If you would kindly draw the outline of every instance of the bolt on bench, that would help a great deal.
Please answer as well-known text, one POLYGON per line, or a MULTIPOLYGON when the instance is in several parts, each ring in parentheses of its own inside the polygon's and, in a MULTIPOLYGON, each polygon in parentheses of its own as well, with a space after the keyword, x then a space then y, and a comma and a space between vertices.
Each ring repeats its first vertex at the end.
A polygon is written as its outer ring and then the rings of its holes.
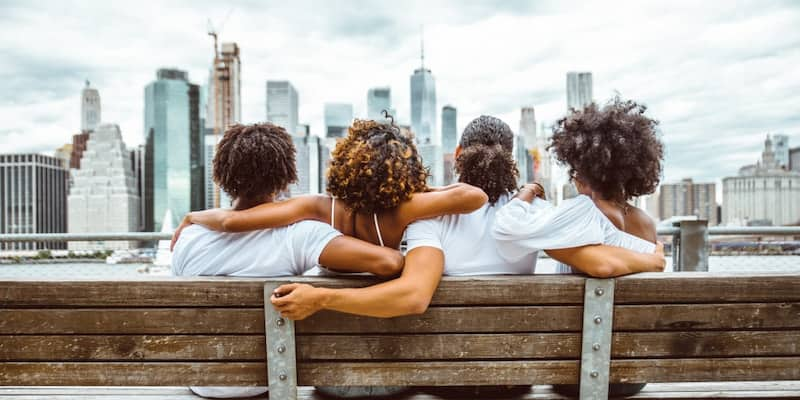
POLYGON ((331 287, 360 287, 377 281, 367 277, 251 279, 223 278, 169 278, 116 281, 70 281, 0 280, 0 386, 106 386, 269 385, 273 398, 292 399, 297 397, 297 385, 376 385, 448 386, 459 385, 580 384, 581 398, 606 398, 608 382, 700 382, 800 380, 800 273, 753 274, 666 273, 637 275, 605 280, 559 275, 444 278, 427 313, 384 320, 325 311, 297 323, 279 317, 263 296, 285 282, 302 282, 331 287))

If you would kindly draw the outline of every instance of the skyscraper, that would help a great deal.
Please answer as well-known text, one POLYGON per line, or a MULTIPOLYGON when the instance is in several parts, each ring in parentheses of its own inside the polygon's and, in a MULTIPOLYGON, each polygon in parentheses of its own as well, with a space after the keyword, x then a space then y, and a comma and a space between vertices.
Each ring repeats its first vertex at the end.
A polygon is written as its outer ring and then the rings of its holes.
POLYGON ((775 160, 778 166, 788 169, 790 161, 789 156, 789 138, 787 135, 779 134, 774 134, 773 137, 773 144, 775 156, 775 160))
MULTIPOLYGON (((0 154, 0 234, 47 233, 62 233, 67 231, 67 196, 69 171, 63 168, 59 159, 38 154, 0 154)), ((0 243, 0 249, 11 250, 62 249, 67 246, 63 243, 21 242, 19 243, 0 243)))
POLYGON ((428 143, 421 143, 417 145, 419 155, 422 159, 424 165, 429 169, 430 173, 427 183, 433 186, 441 186, 444 182, 444 156, 441 150, 441 146, 428 143))
POLYGON ((528 174, 528 162, 529 154, 524 135, 516 134, 514 137, 514 146, 513 150, 514 158, 516 162, 519 174, 518 179, 518 184, 521 185, 529 181, 528 174))
POLYGON ((442 149, 444 154, 453 154, 458 143, 457 126, 457 109, 451 105, 447 105, 442 108, 442 149))
MULTIPOLYGON (((214 138, 212 143, 216 144, 230 125, 241 122, 241 74, 240 49, 236 43, 222 43, 219 50, 217 46, 217 35, 213 32, 214 44, 214 56, 209 75, 209 82, 207 90, 207 108, 205 124, 214 138)), ((226 203, 224 194, 215 185, 212 191, 213 199, 213 206, 218 207, 226 203)), ((209 157, 212 159, 215 146, 211 146, 212 153, 209 157)), ((212 180, 207 180, 208 184, 213 184, 212 180)), ((159 220, 164 216, 158 216, 159 220)), ((205 158, 209 158, 207 154, 205 158)))
POLYGON ((93 131, 100 122, 101 120, 101 109, 100 96, 98 90, 90 87, 90 82, 87 80, 81 96, 81 128, 82 132, 93 131))
POLYGON ((384 117, 381 111, 385 110, 396 119, 395 111, 392 107, 391 102, 391 87, 376 87, 368 89, 367 100, 367 118, 376 121, 383 121, 384 117))
POLYGON ((567 72, 567 82, 566 86, 567 90, 567 110, 576 109, 580 110, 593 101, 593 84, 591 72, 567 72))
POLYGON ((68 169, 70 164, 72 151, 72 147, 73 147, 71 143, 67 143, 56 149, 54 156, 61 160, 61 166, 68 169))
POLYGON ((320 138, 314 135, 294 136, 293 141, 296 151, 296 158, 298 181, 294 184, 289 187, 290 195, 294 196, 306 194, 316 194, 320 193, 320 138))
POLYGON ((430 70, 425 68, 424 63, 424 42, 421 42, 421 63, 420 68, 416 69, 410 79, 411 107, 411 126, 418 143, 423 144, 427 144, 442 145, 436 127, 436 122, 437 114, 435 80, 430 70))
POLYGON ((145 89, 145 178, 146 184, 145 197, 147 214, 146 229, 160 230, 162 220, 167 210, 171 210, 175 225, 188 211, 202 209, 204 205, 204 172, 203 141, 199 121, 199 87, 188 82, 187 72, 173 69, 160 69, 157 73, 157 80, 149 84, 145 89))
MULTIPOLYGON (((125 232, 136 231, 139 227, 140 198, 137 191, 136 182, 129 152, 123 142, 119 126, 105 123, 97 126, 91 134, 82 158, 82 169, 71 171, 73 183, 68 195, 68 233, 125 232)), ((128 249, 136 247, 136 242, 123 242, 119 241, 101 242, 69 242, 69 250, 87 250, 128 249)))
POLYGON ((790 149, 789 154, 789 170, 800 172, 800 147, 790 149))
POLYGON ((69 168, 80 168, 80 162, 83 152, 86 148, 86 144, 89 138, 89 134, 88 130, 78 134, 73 135, 72 150, 70 157, 70 161, 69 168))
POLYGON ((326 133, 326 137, 331 138, 346 137, 348 127, 350 126, 353 120, 353 108, 352 104, 346 103, 325 103, 324 109, 326 133))
MULTIPOLYGON (((538 149, 539 143, 539 139, 537 136, 535 112, 534 107, 530 106, 521 108, 521 114, 519 136, 523 137, 526 149, 525 155, 526 161, 525 170, 520 169, 520 175, 526 178, 525 182, 531 182, 540 180, 536 176, 538 172, 536 169, 537 156, 540 161, 542 150, 538 149)), ((522 168, 521 164, 519 167, 522 168)))
POLYGON ((298 136, 298 132, 297 128, 298 122, 298 93, 292 84, 288 81, 267 81, 266 86, 266 111, 267 121, 284 128, 291 136, 298 136))

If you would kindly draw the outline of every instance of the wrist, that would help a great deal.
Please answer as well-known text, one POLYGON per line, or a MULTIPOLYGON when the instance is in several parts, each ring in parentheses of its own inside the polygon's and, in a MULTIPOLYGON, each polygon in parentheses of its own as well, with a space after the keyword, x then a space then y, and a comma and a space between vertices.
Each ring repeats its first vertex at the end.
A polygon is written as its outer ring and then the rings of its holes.
POLYGON ((314 300, 314 303, 317 304, 320 309, 330 309, 332 303, 336 293, 333 289, 313 287, 311 292, 314 300))

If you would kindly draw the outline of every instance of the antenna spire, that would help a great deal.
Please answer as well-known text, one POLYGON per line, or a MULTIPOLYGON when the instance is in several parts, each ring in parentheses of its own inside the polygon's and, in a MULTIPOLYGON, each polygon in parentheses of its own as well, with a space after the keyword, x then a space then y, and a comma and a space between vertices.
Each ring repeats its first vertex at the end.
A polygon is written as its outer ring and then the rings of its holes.
POLYGON ((424 69, 424 25, 421 25, 421 69, 425 70, 424 69))

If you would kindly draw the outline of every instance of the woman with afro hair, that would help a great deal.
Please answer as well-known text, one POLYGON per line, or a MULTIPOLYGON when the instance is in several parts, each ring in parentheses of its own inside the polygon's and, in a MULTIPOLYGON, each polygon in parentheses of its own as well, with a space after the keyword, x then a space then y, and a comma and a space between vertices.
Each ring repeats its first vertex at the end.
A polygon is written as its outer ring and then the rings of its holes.
MULTIPOLYGON (((558 161, 567 166, 569 175, 579 194, 576 198, 566 200, 556 208, 524 192, 499 213, 495 225, 495 236, 508 257, 512 259, 538 249, 547 248, 550 255, 557 259, 559 254, 569 250, 559 248, 599 243, 621 247, 646 253, 657 247, 663 253, 663 247, 657 243, 656 227, 652 219, 643 211, 628 203, 632 198, 654 192, 659 182, 662 170, 663 146, 655 134, 658 122, 645 115, 646 107, 631 101, 623 101, 616 97, 602 108, 593 103, 558 121, 549 147, 558 161)), ((632 396, 644 387, 643 383, 633 384, 612 384, 609 389, 612 396, 632 396)), ((578 385, 555 385, 553 390, 568 396, 577 396, 578 385)), ((560 262, 557 270, 563 273, 576 272, 572 266, 560 262)))

